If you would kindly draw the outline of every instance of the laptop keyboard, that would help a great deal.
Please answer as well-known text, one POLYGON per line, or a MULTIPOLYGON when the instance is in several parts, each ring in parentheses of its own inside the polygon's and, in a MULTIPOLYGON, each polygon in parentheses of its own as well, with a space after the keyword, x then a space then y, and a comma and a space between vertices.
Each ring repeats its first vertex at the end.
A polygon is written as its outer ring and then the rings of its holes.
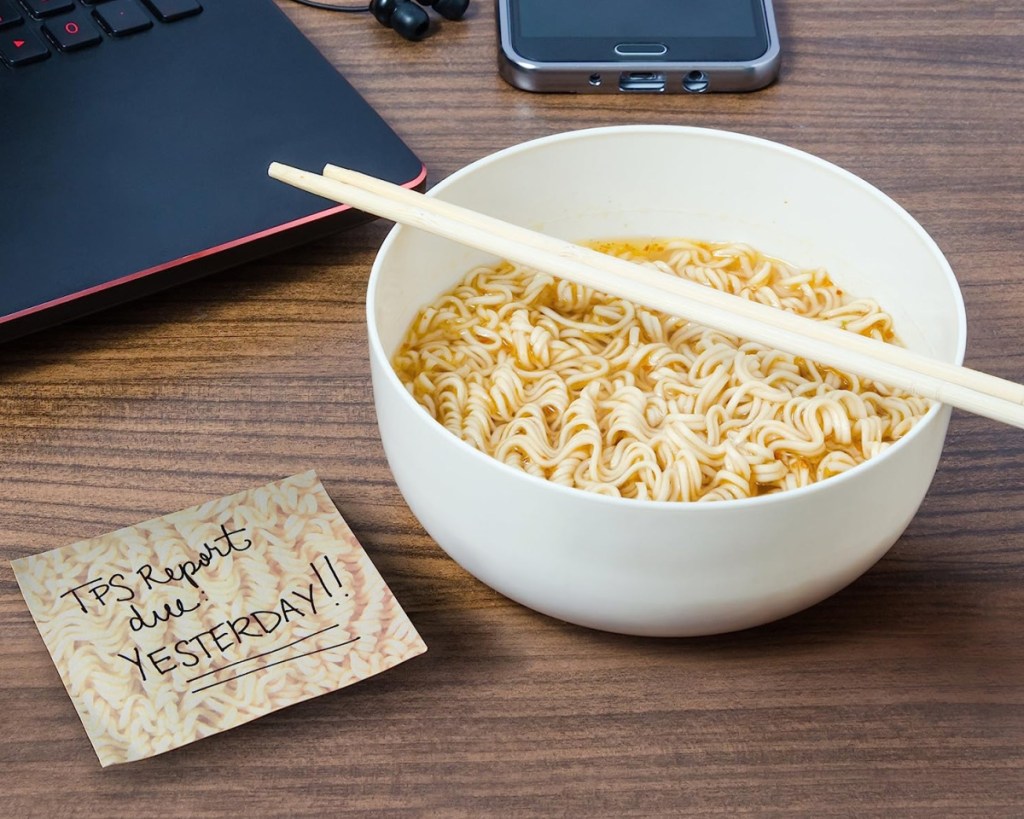
POLYGON ((70 52, 102 45, 105 38, 130 36, 153 28, 154 22, 169 23, 200 13, 203 9, 198 0, 78 0, 0 0, 0 62, 12 68, 18 68, 49 58, 53 52, 70 52))

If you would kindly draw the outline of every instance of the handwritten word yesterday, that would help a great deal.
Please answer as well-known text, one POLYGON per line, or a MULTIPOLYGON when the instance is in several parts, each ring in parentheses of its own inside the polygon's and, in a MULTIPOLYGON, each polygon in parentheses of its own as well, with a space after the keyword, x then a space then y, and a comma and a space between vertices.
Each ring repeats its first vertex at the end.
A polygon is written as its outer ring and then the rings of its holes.
POLYGON ((149 665, 163 676, 181 666, 189 669, 199 664, 203 658, 208 659, 223 655, 231 648, 246 641, 271 635, 282 625, 287 625, 294 619, 317 614, 313 583, 305 591, 293 590, 288 594, 297 600, 289 600, 288 595, 282 596, 272 609, 256 610, 242 616, 223 621, 206 630, 188 638, 176 641, 172 646, 165 645, 144 654, 138 646, 133 647, 133 657, 119 652, 117 656, 136 666, 144 683, 147 679, 146 669, 149 665))

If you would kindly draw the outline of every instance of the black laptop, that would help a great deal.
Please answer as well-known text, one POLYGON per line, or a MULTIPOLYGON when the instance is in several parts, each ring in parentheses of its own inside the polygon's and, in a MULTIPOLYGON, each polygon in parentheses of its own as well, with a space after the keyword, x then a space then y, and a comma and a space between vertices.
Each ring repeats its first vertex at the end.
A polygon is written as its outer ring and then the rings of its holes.
POLYGON ((328 162, 355 168, 410 187, 424 182, 424 165, 270 0, 0 0, 0 341, 79 315, 161 289, 351 225, 366 216, 292 189, 265 176, 268 164, 275 160, 318 171, 328 162))

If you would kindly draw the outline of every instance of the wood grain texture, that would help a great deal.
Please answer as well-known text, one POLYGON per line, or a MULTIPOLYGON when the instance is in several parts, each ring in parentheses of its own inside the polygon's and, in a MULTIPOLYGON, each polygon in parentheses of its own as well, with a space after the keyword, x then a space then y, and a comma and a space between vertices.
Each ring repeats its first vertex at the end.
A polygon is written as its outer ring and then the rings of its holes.
MULTIPOLYGON (((696 640, 644 640, 591 632, 524 610, 483 586, 447 559, 413 519, 391 480, 377 434, 369 386, 363 299, 370 262, 388 226, 377 222, 0 348, 0 772, 6 815, 393 815, 595 815, 1020 816, 1024 811, 1024 440, 1018 431, 956 412, 934 486, 905 535, 874 569, 840 594, 800 615, 740 634, 696 640), (9 561, 313 467, 431 648, 427 654, 372 681, 297 706, 152 760, 102 771, 18 591, 9 561)), ((435 182, 470 161, 525 139, 575 128, 622 123, 676 123, 726 128, 786 142, 844 166, 894 196, 931 232, 961 280, 969 311, 968 365, 1024 382, 1024 16, 1015 2, 776 0, 785 61, 779 83, 757 94, 643 98, 528 95, 510 88, 496 75, 494 9, 477 0, 468 19, 408 45, 370 19, 317 11, 282 2, 283 8, 424 159, 435 182)))

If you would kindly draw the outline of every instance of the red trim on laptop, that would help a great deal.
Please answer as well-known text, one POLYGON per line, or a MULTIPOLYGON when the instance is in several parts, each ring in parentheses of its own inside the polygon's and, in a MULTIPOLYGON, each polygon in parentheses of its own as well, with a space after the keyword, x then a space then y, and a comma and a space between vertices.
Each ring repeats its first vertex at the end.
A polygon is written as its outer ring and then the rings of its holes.
MULTIPOLYGON (((350 209, 350 205, 340 205, 225 243, 131 274, 97 285, 0 317, 0 324, 15 320, 81 298, 191 262, 334 215, 350 209)), ((414 179, 402 185, 407 188, 415 188, 425 180, 427 171, 423 165, 420 174, 414 179)))

